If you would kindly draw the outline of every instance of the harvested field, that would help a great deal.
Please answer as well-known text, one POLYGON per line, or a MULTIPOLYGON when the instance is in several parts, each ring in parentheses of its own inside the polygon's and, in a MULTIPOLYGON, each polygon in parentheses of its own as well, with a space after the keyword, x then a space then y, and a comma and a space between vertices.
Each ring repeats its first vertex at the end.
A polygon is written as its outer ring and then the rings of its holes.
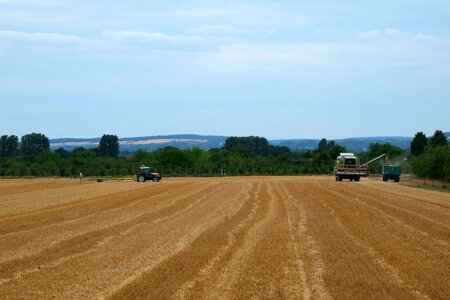
POLYGON ((66 298, 157 299, 248 299, 252 298, 299 299, 448 299, 450 295, 450 194, 423 190, 379 181, 337 182, 331 177, 247 177, 243 178, 221 178, 165 179, 159 183, 138 183, 130 181, 109 181, 101 183, 81 183, 68 179, 0 180, 0 298, 66 298))

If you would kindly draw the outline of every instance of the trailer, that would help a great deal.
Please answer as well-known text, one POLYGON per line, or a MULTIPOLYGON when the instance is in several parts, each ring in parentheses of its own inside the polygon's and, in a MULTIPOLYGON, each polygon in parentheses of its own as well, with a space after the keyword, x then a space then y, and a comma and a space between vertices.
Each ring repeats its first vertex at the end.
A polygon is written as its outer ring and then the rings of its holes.
POLYGON ((400 180, 401 171, 401 167, 397 165, 385 165, 387 166, 383 166, 382 169, 383 181, 385 182, 389 180, 394 180, 395 182, 399 182, 400 180))

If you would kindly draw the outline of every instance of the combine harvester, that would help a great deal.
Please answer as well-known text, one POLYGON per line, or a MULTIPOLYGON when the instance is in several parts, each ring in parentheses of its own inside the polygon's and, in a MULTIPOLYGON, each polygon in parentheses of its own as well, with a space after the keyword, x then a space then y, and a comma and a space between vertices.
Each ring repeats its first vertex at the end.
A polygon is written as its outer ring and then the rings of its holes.
POLYGON ((400 166, 396 165, 392 165, 385 153, 361 165, 359 158, 352 153, 340 153, 340 156, 338 156, 334 170, 336 181, 341 181, 344 179, 348 179, 351 181, 359 181, 361 177, 365 177, 369 176, 370 172, 369 165, 374 162, 382 158, 384 158, 387 164, 382 167, 383 181, 392 180, 399 182, 401 173, 400 166))

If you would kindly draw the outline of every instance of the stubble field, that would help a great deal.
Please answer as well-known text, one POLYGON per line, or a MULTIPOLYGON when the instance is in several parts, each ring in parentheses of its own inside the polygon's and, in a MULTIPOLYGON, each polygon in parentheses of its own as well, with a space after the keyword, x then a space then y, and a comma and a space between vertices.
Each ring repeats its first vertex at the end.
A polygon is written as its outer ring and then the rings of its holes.
POLYGON ((185 299, 385 299, 449 299, 450 292, 450 194, 423 190, 380 181, 336 182, 330 177, 247 177, 243 178, 164 179, 161 183, 138 183, 130 181, 85 182, 81 184, 76 180, 62 179, 0 180, 0 299, 18 298, 185 299))

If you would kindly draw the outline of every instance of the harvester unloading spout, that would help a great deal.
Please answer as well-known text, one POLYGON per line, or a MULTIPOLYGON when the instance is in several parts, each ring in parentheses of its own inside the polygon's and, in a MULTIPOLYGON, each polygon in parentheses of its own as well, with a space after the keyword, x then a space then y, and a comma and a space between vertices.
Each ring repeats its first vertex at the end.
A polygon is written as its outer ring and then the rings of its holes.
POLYGON ((385 158, 389 165, 390 165, 390 161, 388 159, 386 154, 385 153, 381 155, 361 165, 361 167, 367 166, 371 163, 376 161, 384 157, 385 157, 385 158))

